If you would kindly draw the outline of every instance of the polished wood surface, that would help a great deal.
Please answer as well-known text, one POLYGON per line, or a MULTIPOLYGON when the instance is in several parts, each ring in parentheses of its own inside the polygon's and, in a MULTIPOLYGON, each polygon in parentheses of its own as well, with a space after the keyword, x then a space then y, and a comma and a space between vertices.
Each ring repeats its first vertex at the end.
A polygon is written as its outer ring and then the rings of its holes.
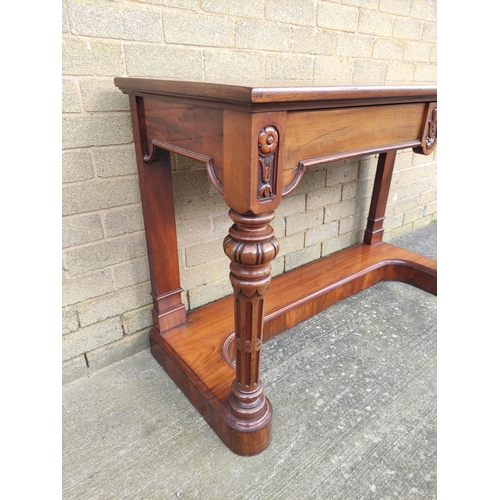
POLYGON ((129 78, 116 78, 115 83, 130 99, 151 277, 153 302, 152 353, 229 448, 240 455, 253 455, 267 448, 271 439, 272 407, 265 395, 260 373, 263 342, 331 305, 384 279, 401 280, 436 294, 436 262, 382 242, 385 212, 396 152, 410 147, 419 154, 431 154, 437 142, 437 92, 435 87, 337 87, 306 85, 289 87, 262 85, 228 85, 129 78), (374 153, 380 154, 364 242, 271 280, 271 264, 280 249, 271 224, 280 201, 299 184, 306 168, 327 162, 374 153), (181 296, 169 152, 182 154, 205 162, 210 180, 226 201, 233 224, 224 242, 224 251, 230 260, 230 278, 235 295, 186 314, 181 296))

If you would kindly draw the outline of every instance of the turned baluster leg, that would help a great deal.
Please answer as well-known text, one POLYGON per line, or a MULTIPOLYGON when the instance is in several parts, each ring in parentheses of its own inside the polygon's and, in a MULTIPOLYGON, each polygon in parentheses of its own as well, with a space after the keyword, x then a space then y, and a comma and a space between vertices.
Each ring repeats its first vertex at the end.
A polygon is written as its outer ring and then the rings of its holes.
POLYGON ((248 214, 242 215, 230 209, 229 215, 234 222, 224 242, 224 251, 231 261, 230 270, 230 278, 234 292, 236 359, 236 377, 232 386, 229 407, 235 417, 245 420, 252 420, 260 417, 268 410, 260 375, 260 360, 263 337, 263 324, 265 295, 271 279, 271 261, 278 254, 279 245, 269 224, 275 216, 274 211, 258 215, 248 214))
POLYGON ((383 225, 392 175, 396 156, 396 151, 390 151, 379 155, 371 202, 366 229, 363 242, 370 245, 382 241, 384 232, 383 225))

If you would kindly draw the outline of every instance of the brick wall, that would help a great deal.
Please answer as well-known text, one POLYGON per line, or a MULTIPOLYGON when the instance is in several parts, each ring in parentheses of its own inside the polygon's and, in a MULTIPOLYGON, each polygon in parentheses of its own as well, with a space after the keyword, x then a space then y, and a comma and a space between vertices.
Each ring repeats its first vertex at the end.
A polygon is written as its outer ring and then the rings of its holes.
MULTIPOLYGON (((148 267, 128 101, 113 85, 113 76, 125 76, 233 82, 251 77, 286 80, 311 79, 346 84, 427 84, 436 82, 436 1, 426 0, 63 0, 62 19, 63 116, 62 121, 63 158, 62 225, 63 257, 63 381, 72 380, 146 348, 151 323, 148 267)), ((367 214, 376 163, 376 156, 308 169, 299 187, 282 202, 273 225, 281 246, 280 254, 273 264, 274 276, 360 241, 367 214)), ((192 309, 231 293, 228 277, 228 262, 222 251, 222 241, 230 225, 226 204, 210 183, 202 164, 176 155, 173 159, 175 203, 178 229, 180 267, 185 304, 192 309)), ((436 152, 426 158, 409 152, 398 153, 387 213, 385 240, 436 220, 436 152)))

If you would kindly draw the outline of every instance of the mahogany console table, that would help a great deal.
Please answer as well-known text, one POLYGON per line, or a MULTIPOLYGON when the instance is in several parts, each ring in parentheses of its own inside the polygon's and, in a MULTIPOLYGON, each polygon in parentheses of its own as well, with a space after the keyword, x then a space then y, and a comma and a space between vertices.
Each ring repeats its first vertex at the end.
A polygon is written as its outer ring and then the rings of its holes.
POLYGON ((148 250, 153 300, 153 327, 150 333, 151 352, 225 444, 238 455, 254 455, 264 450, 270 442, 272 406, 265 396, 259 374, 262 343, 335 303, 382 280, 400 280, 436 294, 437 266, 435 261, 383 242, 383 222, 396 152, 407 147, 425 156, 435 148, 437 137, 437 90, 435 86, 379 87, 257 87, 130 78, 115 78, 115 85, 129 95, 148 250), (375 153, 379 156, 364 242, 277 277, 271 283, 271 262, 278 253, 279 245, 270 224, 281 199, 293 191, 309 166, 375 153), (210 180, 226 201, 233 224, 222 246, 230 260, 230 277, 235 295, 186 313, 181 294, 170 160, 170 151, 205 162, 210 180))

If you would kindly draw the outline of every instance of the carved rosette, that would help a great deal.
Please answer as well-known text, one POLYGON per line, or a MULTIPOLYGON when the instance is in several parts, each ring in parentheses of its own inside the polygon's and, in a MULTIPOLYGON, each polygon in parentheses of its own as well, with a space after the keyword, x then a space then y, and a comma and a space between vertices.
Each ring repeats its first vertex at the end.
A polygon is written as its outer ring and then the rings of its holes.
POLYGON ((230 270, 230 279, 234 290, 235 312, 236 374, 229 403, 230 410, 236 417, 246 420, 259 418, 266 409, 263 387, 260 378, 260 358, 261 352, 265 294, 271 280, 271 262, 278 253, 279 245, 269 224, 274 219, 274 212, 257 215, 243 215, 230 210, 229 214, 234 223, 224 241, 224 251, 231 261, 230 270))
POLYGON ((437 108, 434 109, 428 122, 427 133, 425 140, 427 148, 429 150, 433 148, 437 139, 437 108))
POLYGON ((276 157, 279 138, 277 129, 273 126, 269 125, 262 129, 258 137, 259 157, 259 161, 260 167, 259 171, 258 198, 261 201, 271 200, 276 194, 276 157))

